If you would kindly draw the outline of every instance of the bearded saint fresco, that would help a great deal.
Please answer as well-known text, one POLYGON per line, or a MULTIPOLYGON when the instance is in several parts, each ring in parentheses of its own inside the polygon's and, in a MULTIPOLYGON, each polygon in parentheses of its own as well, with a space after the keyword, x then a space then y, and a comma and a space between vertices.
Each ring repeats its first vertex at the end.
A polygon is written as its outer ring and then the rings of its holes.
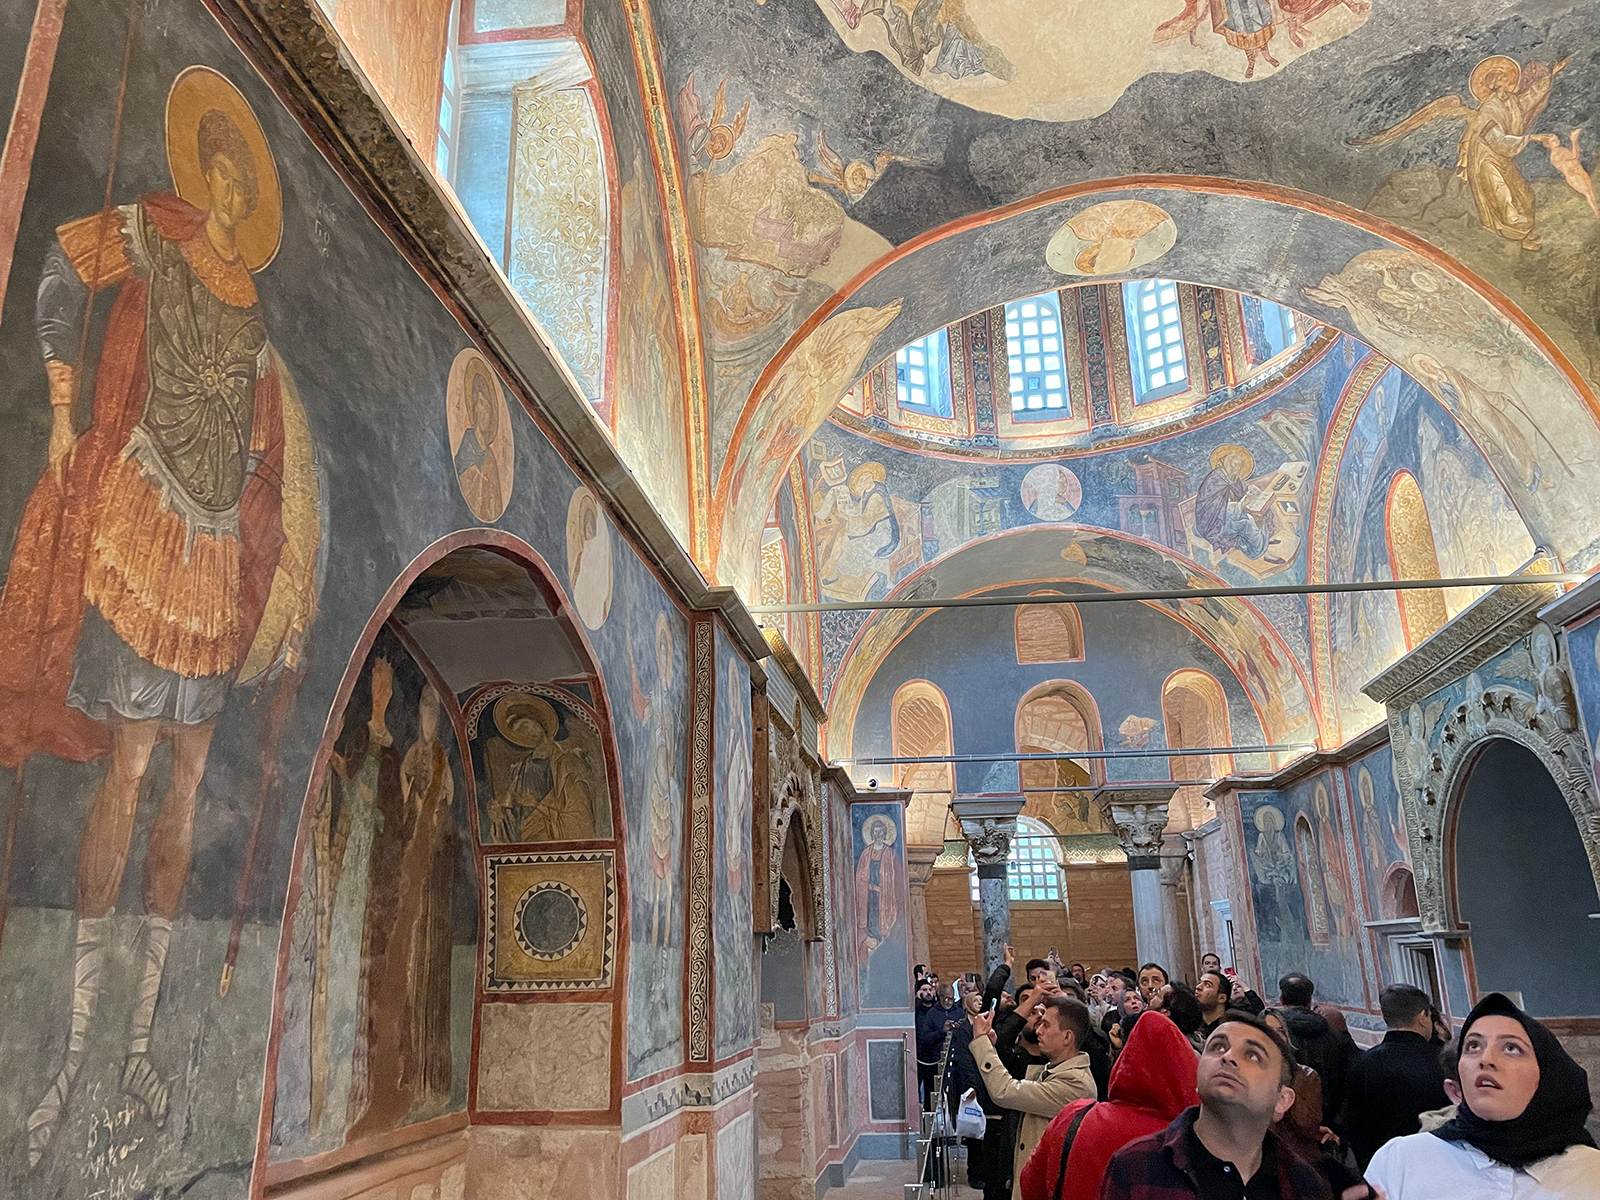
MULTIPOLYGON (((318 488, 309 436, 295 387, 271 342, 252 276, 272 261, 281 233, 281 194, 272 154, 249 103, 225 77, 194 66, 177 77, 166 105, 166 140, 175 193, 157 193, 61 224, 39 274, 35 323, 52 413, 48 460, 21 517, 0 612, 0 762, 20 772, 39 751, 72 762, 107 760, 78 848, 73 984, 60 1070, 26 1121, 31 1164, 48 1151, 73 1095, 100 1004, 112 926, 147 771, 159 739, 172 742, 172 773, 144 853, 141 897, 145 921, 119 1088, 156 1127, 165 1123, 178 1064, 156 1064, 149 1049, 173 926, 191 864, 196 804, 218 718, 234 685, 278 679, 269 728, 280 728, 303 664, 301 643, 314 615, 318 488), (104 290, 116 294, 102 336, 91 337, 93 299, 104 290), (77 431, 79 385, 87 370, 94 378, 90 424, 77 431)), ((262 747, 262 773, 276 773, 276 733, 262 747)))

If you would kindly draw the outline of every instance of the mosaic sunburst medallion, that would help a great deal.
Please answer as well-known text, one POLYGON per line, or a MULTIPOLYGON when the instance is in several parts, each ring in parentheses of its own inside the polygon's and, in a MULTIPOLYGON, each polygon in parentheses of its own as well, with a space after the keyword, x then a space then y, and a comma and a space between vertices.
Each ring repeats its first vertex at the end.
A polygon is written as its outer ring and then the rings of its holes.
POLYGON ((571 953, 582 940, 588 926, 588 909, 579 892, 559 881, 546 881, 527 889, 517 902, 513 927, 518 944, 531 958, 546 962, 558 961, 571 953))

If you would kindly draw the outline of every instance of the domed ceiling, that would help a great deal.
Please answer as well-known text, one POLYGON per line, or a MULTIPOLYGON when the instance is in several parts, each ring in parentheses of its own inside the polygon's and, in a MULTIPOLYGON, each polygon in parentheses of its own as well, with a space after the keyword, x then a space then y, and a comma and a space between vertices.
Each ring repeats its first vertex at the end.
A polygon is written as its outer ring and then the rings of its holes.
MULTIPOLYGON (((1113 5, 997 0, 622 0, 584 5, 557 34, 583 43, 570 75, 594 96, 608 189, 607 348, 590 389, 620 452, 703 572, 754 601, 840 603, 1073 583, 1116 591, 1178 586, 1270 586, 1512 571, 1543 550, 1567 568, 1600 563, 1600 525, 1587 481, 1600 466, 1600 337, 1592 320, 1600 215, 1583 148, 1600 61, 1572 51, 1600 40, 1600 3, 1509 10, 1500 0, 1129 1, 1113 5), (1149 345, 1145 300, 1161 311, 1149 345)), ((1268 739, 1346 739, 1378 718, 1359 686, 1472 598, 1454 590, 1411 603, 1390 592, 1157 603, 1235 674, 1268 739)), ((844 724, 879 663, 918 623, 902 613, 835 610, 773 618, 844 724)), ((536 117, 530 90, 512 80, 518 122, 536 117)), ((510 52, 477 46, 467 63, 510 52)))
POLYGON ((827 420, 887 446, 955 457, 1011 461, 1037 461, 1140 446, 1225 417, 1291 383, 1331 348, 1337 335, 1306 315, 1256 297, 1166 279, 1083 285, 1009 301, 919 338, 873 368, 846 393, 827 420))

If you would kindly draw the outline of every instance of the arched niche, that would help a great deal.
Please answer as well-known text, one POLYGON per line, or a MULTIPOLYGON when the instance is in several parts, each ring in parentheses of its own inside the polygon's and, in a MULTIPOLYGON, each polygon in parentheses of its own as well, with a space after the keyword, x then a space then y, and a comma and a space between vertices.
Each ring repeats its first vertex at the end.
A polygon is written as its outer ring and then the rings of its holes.
MULTIPOLYGON (((1439 578, 1441 574, 1433 529, 1419 483, 1409 471, 1399 471, 1391 480, 1385 511, 1387 546, 1392 578, 1398 580, 1439 578)), ((1448 617, 1443 591, 1435 589, 1413 589, 1396 592, 1406 649, 1410 649, 1424 641, 1447 621, 1448 617)))
POLYGON ((1380 912, 1383 920, 1417 919, 1420 914, 1414 877, 1410 869, 1401 863, 1391 865, 1383 879, 1380 900, 1380 912))
POLYGON ((259 1157, 273 1186, 363 1165, 372 1157, 459 1130, 479 1118, 615 1126, 626 944, 621 928, 626 892, 617 760, 604 684, 582 627, 553 574, 535 551, 508 535, 479 530, 453 535, 430 548, 392 585, 355 648, 330 713, 299 821, 283 932, 259 1157), (559 1072, 541 1070, 515 1051, 531 1037, 582 1036, 599 1022, 612 1029, 559 1072))
MULTIPOLYGON (((766 807, 767 876, 765 925, 757 932, 778 931, 785 856, 792 846, 805 870, 788 882, 791 890, 804 883, 803 908, 809 919, 801 931, 806 940, 820 939, 826 934, 826 906, 819 902, 825 890, 824 840, 825 834, 819 765, 803 745, 798 700, 790 723, 774 712, 769 715, 768 782, 770 798, 766 807)), ((759 925, 764 915, 755 914, 759 925)))
POLYGON ((1447 816, 1447 894, 1456 927, 1467 931, 1475 995, 1494 990, 1520 992, 1524 1007, 1536 1017, 1600 1016, 1600 922, 1589 915, 1600 911, 1600 900, 1582 839, 1557 782, 1532 750, 1507 738, 1492 737, 1476 748, 1447 816))
MULTIPOLYGON (((1082 661, 1085 655, 1082 621, 1076 605, 1067 602, 1017 606, 1014 619, 1016 659, 1019 664, 1060 663, 1082 661)), ((1031 595, 1062 594, 1052 589, 1045 589, 1031 595)))
MULTIPOLYGON (((1054 680, 1029 689, 1017 706, 1014 721, 1016 750, 1020 754, 1055 753, 1102 750, 1103 742, 1098 706, 1086 688, 1070 680, 1054 680)), ((1105 780, 1101 760, 1056 759, 1019 762, 1021 785, 1027 798, 1024 813, 1042 819, 1063 836, 1107 833, 1103 816, 1093 802, 1092 788, 1105 780)))
MULTIPOLYGON (((1225 693, 1216 677, 1197 669, 1185 668, 1170 675, 1162 686, 1162 710, 1168 748, 1197 749, 1232 745, 1231 725, 1225 693)), ((1232 769, 1233 756, 1222 754, 1173 757, 1168 760, 1171 777, 1176 781, 1200 781, 1220 778, 1232 769)), ((1178 793, 1188 811, 1192 826, 1203 823, 1207 802, 1199 785, 1181 787, 1178 793)))
MULTIPOLYGON (((916 679, 900 685, 891 703, 891 743, 893 757, 949 756, 954 750, 949 703, 942 690, 928 680, 916 679)), ((914 792, 906 813, 908 842, 921 845, 942 845, 950 800, 953 793, 953 767, 949 762, 896 764, 894 778, 895 786, 909 789, 914 792)))

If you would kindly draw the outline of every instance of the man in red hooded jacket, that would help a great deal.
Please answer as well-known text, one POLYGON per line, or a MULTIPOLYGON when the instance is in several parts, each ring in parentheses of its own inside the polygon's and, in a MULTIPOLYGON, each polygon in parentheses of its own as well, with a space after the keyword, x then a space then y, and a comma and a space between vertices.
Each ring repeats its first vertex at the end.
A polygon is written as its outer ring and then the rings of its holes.
POLYGON ((1112 1072, 1105 1102, 1082 1100, 1067 1106, 1051 1123, 1023 1169, 1021 1179, 1021 1200, 1057 1200, 1063 1143, 1074 1120, 1084 1113, 1071 1147, 1059 1200, 1095 1200, 1110 1157, 1129 1142, 1164 1129, 1181 1113, 1199 1102, 1196 1090, 1197 1057, 1187 1038, 1162 1013, 1148 1012, 1139 1017, 1112 1072))

